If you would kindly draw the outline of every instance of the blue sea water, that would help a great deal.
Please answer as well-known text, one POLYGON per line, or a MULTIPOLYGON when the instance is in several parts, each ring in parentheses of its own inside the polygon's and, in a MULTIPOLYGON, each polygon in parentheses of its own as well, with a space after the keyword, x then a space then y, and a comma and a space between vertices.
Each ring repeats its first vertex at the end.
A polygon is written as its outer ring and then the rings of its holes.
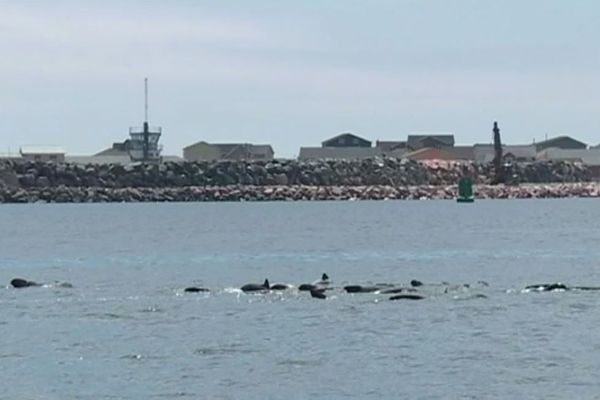
POLYGON ((600 228, 600 203, 595 199, 485 201, 467 204, 444 201, 113 204, 0 205, 0 281, 6 285, 0 292, 0 399, 445 399, 583 399, 600 397, 600 335, 598 331, 600 292, 525 293, 520 290, 528 284, 558 281, 575 285, 600 285, 600 228), (329 291, 327 300, 312 299, 307 293, 291 290, 283 294, 247 295, 236 289, 246 282, 284 282, 296 285, 318 279, 326 271, 336 284, 423 281, 425 301, 389 301, 385 294, 346 294, 338 290, 329 291), (23 277, 47 284, 42 287, 17 290, 7 287, 13 277, 23 277), (207 286, 211 293, 183 293, 185 286, 207 286), (56 282, 72 282, 73 288, 59 287, 56 282))

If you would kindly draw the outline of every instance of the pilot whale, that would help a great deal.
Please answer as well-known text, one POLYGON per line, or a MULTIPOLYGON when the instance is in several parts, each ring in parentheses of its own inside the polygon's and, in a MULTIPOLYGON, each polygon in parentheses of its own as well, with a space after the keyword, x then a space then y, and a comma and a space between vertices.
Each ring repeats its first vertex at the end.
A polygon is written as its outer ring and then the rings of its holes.
POLYGON ((265 279, 264 283, 262 284, 251 283, 243 285, 240 289, 244 292, 253 292, 266 291, 270 289, 270 285, 268 279, 265 279))
POLYGON ((409 292, 416 292, 417 290, 413 288, 399 287, 391 287, 393 288, 385 289, 380 291, 381 294, 393 294, 409 292))
POLYGON ((420 295, 416 294, 402 294, 400 295, 392 296, 388 299, 391 300, 420 300, 424 299, 424 297, 420 295))
POLYGON ((30 281, 20 278, 16 278, 11 280, 10 284, 15 288, 19 288, 34 287, 40 286, 42 285, 32 281, 30 281))
POLYGON ((310 283, 304 283, 299 285, 298 288, 299 291, 308 291, 316 289, 321 289, 324 287, 322 286, 327 286, 331 283, 330 279, 326 273, 322 273, 321 279, 309 284, 310 283))
POLYGON ((530 290, 543 292, 550 291, 566 291, 570 289, 569 287, 564 284, 560 283, 549 283, 551 284, 545 283, 547 284, 541 284, 529 285, 525 287, 525 290, 530 290))
POLYGON ((348 285, 343 288, 347 293, 372 293, 380 290, 381 288, 382 287, 374 286, 373 286, 351 285, 348 285))
POLYGON ((184 292, 193 293, 205 292, 209 292, 210 291, 208 288, 198 287, 188 287, 184 289, 184 292))
POLYGON ((312 290, 317 289, 317 286, 312 284, 308 284, 306 283, 298 286, 298 290, 301 291, 308 291, 312 290))
POLYGON ((324 292, 324 289, 312 289, 314 290, 310 290, 311 297, 319 299, 326 299, 327 297, 324 292))
POLYGON ((276 284, 270 285, 269 289, 275 291, 281 291, 286 290, 290 288, 290 285, 284 284, 278 284, 280 283, 276 284))
POLYGON ((370 293, 383 291, 387 290, 391 290, 395 287, 391 284, 385 283, 378 283, 374 285, 365 286, 361 285, 348 285, 343 288, 347 293, 370 293))

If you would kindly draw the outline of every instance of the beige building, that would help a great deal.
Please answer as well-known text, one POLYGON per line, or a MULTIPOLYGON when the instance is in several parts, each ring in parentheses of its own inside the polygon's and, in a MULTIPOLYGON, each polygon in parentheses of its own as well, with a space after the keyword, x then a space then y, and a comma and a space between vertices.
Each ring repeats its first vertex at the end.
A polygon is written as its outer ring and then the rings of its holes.
POLYGON ((259 145, 244 143, 224 143, 218 144, 201 141, 183 148, 183 156, 186 161, 206 161, 229 160, 257 160, 268 161, 273 160, 274 154, 272 147, 269 145, 259 145))
POLYGON ((572 149, 548 148, 537 153, 537 160, 542 161, 555 161, 576 162, 580 162, 589 166, 600 166, 600 149, 572 149))
POLYGON ((112 146, 99 152, 93 155, 98 156, 125 156, 130 157, 129 153, 130 145, 130 140, 128 139, 122 142, 113 142, 112 146))
MULTIPOLYGON (((531 144, 531 145, 502 145, 503 153, 503 157, 505 161, 520 162, 532 162, 536 160, 536 154, 537 154, 535 145, 531 144)), ((473 147, 473 158, 476 163, 488 163, 493 162, 495 155, 494 144, 475 144, 473 147)))
POLYGON ((367 159, 383 156, 383 151, 377 148, 371 147, 358 147, 301 147, 299 153, 298 160, 304 161, 309 160, 344 160, 367 159))
POLYGON ((21 146, 20 151, 21 158, 26 161, 54 162, 65 162, 65 151, 62 147, 58 146, 38 146, 40 145, 33 146, 27 145, 29 146, 21 146))

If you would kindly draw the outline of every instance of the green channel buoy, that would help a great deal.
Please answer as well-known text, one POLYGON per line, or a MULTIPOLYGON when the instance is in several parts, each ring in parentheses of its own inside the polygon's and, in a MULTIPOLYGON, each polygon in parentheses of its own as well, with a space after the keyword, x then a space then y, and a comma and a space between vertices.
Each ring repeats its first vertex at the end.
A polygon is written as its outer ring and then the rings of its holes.
POLYGON ((472 186, 473 184, 471 178, 465 177, 461 177, 458 183, 458 193, 457 202, 462 203, 470 203, 474 202, 473 191, 472 186))

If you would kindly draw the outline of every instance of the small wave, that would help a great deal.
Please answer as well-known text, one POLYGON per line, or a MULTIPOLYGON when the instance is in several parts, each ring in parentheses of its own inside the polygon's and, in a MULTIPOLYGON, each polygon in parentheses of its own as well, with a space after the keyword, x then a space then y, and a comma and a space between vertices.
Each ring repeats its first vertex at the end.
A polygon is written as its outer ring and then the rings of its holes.
POLYGON ((240 344, 229 344, 231 345, 215 346, 196 348, 198 349, 194 350, 194 354, 204 356, 228 355, 239 354, 249 354, 257 352, 256 350, 245 348, 240 344))
POLYGON ((488 298, 489 297, 483 294, 471 294, 473 295, 461 296, 457 295, 453 296, 453 300, 459 301, 478 300, 483 300, 488 298))
POLYGON ((120 359, 137 361, 144 360, 163 360, 167 358, 168 357, 162 356, 156 356, 141 354, 134 353, 132 354, 126 354, 118 358, 120 359))
POLYGON ((580 312, 585 312, 594 308, 591 305, 583 303, 577 303, 569 305, 569 309, 573 312, 582 313, 580 312))
POLYGON ((519 291, 523 294, 530 293, 563 293, 568 291, 564 289, 542 290, 544 289, 534 288, 526 288, 519 291))
POLYGON ((291 359, 281 359, 277 361, 277 365, 284 366, 313 366, 322 364, 322 361, 318 360, 298 359, 293 359, 289 358, 291 359))
POLYGON ((46 283, 41 286, 41 287, 45 288, 54 289, 59 289, 64 288, 69 289, 74 288, 73 283, 56 281, 52 283, 46 283))
POLYGON ((8 353, 6 354, 0 354, 0 359, 16 359, 23 358, 23 355, 18 353, 8 353))
POLYGON ((140 310, 139 311, 139 312, 144 313, 159 313, 164 312, 164 310, 158 307, 153 306, 149 306, 140 310))
POLYGON ((119 314, 115 313, 107 312, 109 313, 90 313, 84 314, 84 317, 98 318, 103 319, 120 319, 131 320, 135 319, 135 317, 130 315, 119 314))
POLYGON ((141 360, 143 358, 145 358, 140 354, 129 354, 127 355, 121 356, 120 359, 141 360))
POLYGON ((186 392, 180 391, 182 392, 156 394, 157 399, 158 398, 166 398, 168 399, 185 397, 196 398, 198 398, 198 394, 197 394, 186 392))

